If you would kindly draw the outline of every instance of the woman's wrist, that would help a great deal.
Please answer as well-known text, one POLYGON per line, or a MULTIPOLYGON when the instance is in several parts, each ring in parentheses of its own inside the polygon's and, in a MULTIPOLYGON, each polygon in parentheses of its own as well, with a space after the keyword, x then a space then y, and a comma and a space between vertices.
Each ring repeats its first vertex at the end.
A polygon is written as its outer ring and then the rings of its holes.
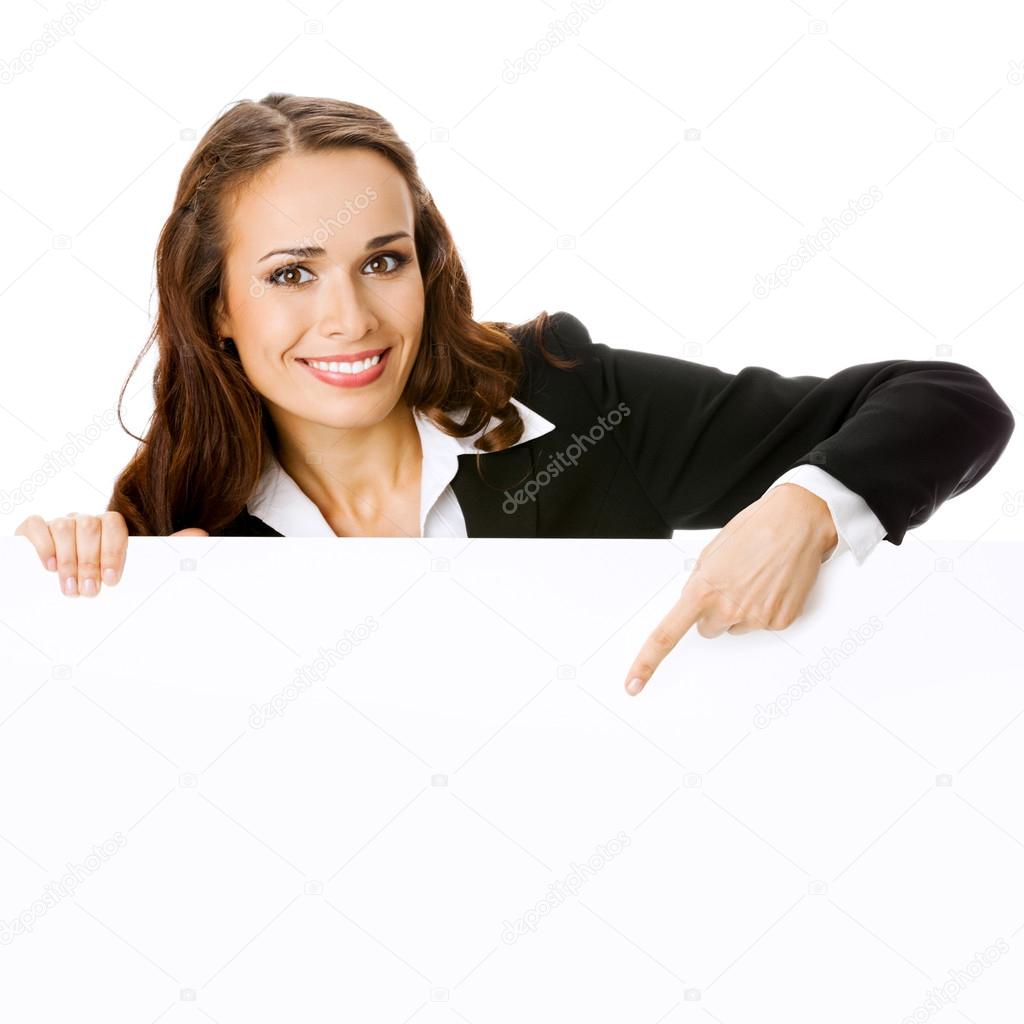
POLYGON ((811 524, 816 544, 819 548, 823 560, 838 543, 839 539, 832 514, 827 503, 820 497, 801 485, 788 482, 780 485, 773 490, 790 490, 789 498, 798 503, 800 507, 806 509, 807 521, 811 524))

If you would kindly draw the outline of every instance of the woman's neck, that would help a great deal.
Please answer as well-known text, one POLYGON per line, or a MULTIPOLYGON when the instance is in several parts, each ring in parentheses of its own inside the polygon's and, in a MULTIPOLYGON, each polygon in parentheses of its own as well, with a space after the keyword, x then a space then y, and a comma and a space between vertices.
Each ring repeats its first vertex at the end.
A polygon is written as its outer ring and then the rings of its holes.
POLYGON ((369 427, 334 428, 312 423, 290 424, 276 423, 279 442, 276 455, 283 469, 319 508, 329 522, 365 524, 366 529, 352 532, 373 532, 373 524, 387 518, 387 511, 395 506, 396 495, 418 494, 422 460, 420 437, 412 412, 401 400, 385 419, 369 427))

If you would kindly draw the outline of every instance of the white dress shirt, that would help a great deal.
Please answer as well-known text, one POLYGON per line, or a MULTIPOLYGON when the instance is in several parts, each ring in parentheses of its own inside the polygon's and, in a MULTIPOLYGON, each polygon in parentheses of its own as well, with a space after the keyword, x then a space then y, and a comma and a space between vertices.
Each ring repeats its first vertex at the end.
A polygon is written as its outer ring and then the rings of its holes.
MULTIPOLYGON (((412 412, 420 437, 423 458, 422 462, 419 522, 420 537, 468 537, 462 510, 450 485, 458 470, 458 455, 466 453, 476 453, 475 440, 502 422, 494 416, 487 426, 471 437, 459 438, 448 435, 417 409, 412 412)), ((336 536, 317 506, 299 487, 274 458, 262 475, 254 495, 247 504, 247 511, 284 536, 336 536)), ((513 397, 510 402, 518 409, 524 423, 523 435, 516 444, 522 444, 555 429, 555 425, 513 397)), ((448 413, 456 421, 463 422, 465 409, 448 413)))
MULTIPOLYGON (((468 537, 466 522, 451 484, 458 471, 458 455, 476 452, 474 441, 501 422, 494 416, 488 425, 472 436, 459 438, 446 434, 418 410, 413 410, 414 420, 419 433, 423 457, 421 476, 419 527, 421 537, 468 537)), ((831 512, 839 540, 826 562, 845 550, 851 550, 859 566, 884 535, 885 529, 863 499, 819 467, 804 465, 790 470, 773 483, 772 487, 788 482, 800 485, 823 499, 831 512)), ((315 537, 337 536, 317 506, 272 456, 268 467, 261 476, 253 496, 246 505, 247 511, 284 536, 315 537)), ((555 424, 513 397, 510 402, 517 408, 524 423, 523 435, 516 444, 526 443, 555 429, 555 424)), ((456 421, 462 422, 464 410, 450 414, 456 421)))

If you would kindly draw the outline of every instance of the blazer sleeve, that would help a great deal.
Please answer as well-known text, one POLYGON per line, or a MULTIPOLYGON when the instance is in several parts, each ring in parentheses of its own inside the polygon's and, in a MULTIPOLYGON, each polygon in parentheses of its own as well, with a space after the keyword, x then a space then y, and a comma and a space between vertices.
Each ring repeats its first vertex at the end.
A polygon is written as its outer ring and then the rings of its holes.
POLYGON ((574 370, 589 393, 598 417, 620 407, 623 419, 610 430, 643 491, 671 530, 722 527, 737 513, 760 497, 781 474, 799 465, 818 466, 865 500, 886 530, 884 539, 899 546, 907 530, 925 522, 944 501, 970 488, 990 470, 1006 446, 1015 426, 1011 411, 983 375, 966 365, 947 361, 893 359, 850 366, 830 376, 784 376, 762 366, 749 366, 733 374, 697 362, 593 342, 586 327, 572 314, 557 311, 548 318, 553 352, 581 361, 574 370))

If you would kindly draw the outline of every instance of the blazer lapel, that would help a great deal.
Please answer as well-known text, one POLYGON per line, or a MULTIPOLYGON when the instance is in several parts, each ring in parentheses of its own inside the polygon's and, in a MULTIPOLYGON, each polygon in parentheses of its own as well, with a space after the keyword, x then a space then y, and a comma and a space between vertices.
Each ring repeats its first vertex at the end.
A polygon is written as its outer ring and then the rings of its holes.
POLYGON ((483 480, 476 470, 477 455, 473 452, 458 455, 458 471, 450 484, 462 509, 469 537, 537 537, 537 492, 531 500, 521 489, 534 475, 532 445, 527 442, 496 452, 486 453, 479 456, 483 480))

